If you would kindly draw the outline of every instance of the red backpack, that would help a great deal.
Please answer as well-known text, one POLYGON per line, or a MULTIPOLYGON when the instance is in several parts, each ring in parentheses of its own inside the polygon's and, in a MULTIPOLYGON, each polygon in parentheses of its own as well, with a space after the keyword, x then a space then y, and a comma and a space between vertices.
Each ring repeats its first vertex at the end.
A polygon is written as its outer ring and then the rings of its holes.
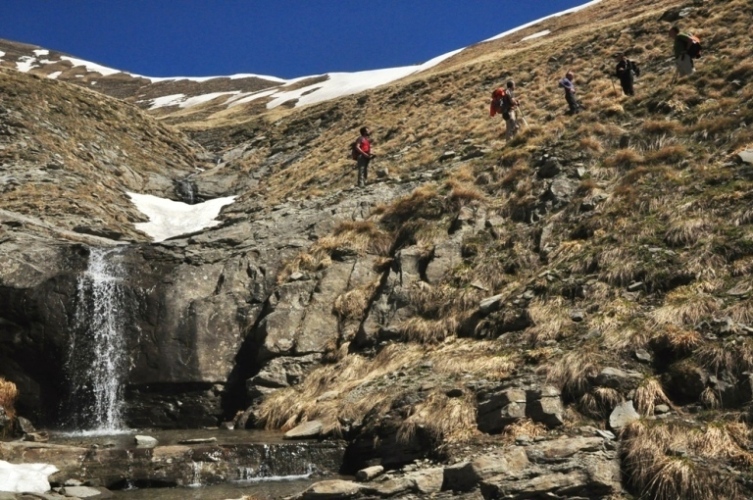
POLYGON ((494 116, 498 113, 502 112, 503 101, 506 95, 506 90, 500 87, 494 90, 492 94, 492 99, 490 109, 490 116, 494 116))

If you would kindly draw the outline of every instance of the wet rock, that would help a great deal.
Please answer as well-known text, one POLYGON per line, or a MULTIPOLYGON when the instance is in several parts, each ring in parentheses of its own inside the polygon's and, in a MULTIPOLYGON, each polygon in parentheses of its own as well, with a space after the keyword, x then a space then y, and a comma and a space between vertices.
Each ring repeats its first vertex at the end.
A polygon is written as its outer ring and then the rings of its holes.
POLYGON ((65 486, 61 491, 61 493, 67 496, 76 498, 96 500, 110 498, 114 496, 112 492, 104 488, 98 488, 86 486, 65 486))
POLYGON ((318 420, 314 420, 303 423, 288 431, 283 435, 284 439, 305 439, 316 438, 320 436, 323 429, 323 423, 318 420))
POLYGON ((148 448, 152 448, 157 446, 158 442, 156 438, 150 436, 142 435, 137 435, 133 438, 137 447, 148 448))
POLYGON ((179 440, 177 444, 191 445, 212 443, 217 441, 217 437, 211 437, 207 438, 199 438, 179 440))
POLYGON ((21 433, 26 434, 35 433, 36 429, 32 423, 27 419, 21 416, 17 416, 16 423, 21 433))
POLYGON ((42 443, 49 441, 49 436, 47 432, 33 432, 25 434, 23 439, 26 441, 42 443))
POLYGON ((635 409, 632 400, 619 403, 612 412, 609 418, 609 425, 612 430, 618 433, 625 427, 636 420, 640 419, 640 416, 635 409))

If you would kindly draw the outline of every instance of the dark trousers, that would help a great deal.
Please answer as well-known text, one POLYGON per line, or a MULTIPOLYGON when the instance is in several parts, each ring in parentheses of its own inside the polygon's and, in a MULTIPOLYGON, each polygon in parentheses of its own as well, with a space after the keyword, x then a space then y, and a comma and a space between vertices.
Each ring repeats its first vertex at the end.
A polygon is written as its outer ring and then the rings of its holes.
POLYGON ((358 176, 357 185, 360 187, 364 186, 366 182, 368 171, 368 166, 370 162, 370 158, 362 155, 360 155, 357 161, 358 176))
POLYGON ((630 74, 629 76, 620 78, 620 83, 624 93, 630 96, 634 95, 633 80, 632 76, 630 74))
POLYGON ((566 92, 565 95, 566 101, 569 106, 569 112, 573 114, 580 112, 580 105, 576 98, 574 94, 570 92, 566 92))

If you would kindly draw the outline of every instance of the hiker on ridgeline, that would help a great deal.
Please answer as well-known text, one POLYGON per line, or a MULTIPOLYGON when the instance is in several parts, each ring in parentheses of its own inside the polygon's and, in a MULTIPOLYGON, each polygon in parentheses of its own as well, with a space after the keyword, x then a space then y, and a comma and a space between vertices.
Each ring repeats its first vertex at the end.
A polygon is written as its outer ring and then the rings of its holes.
POLYGON ((677 26, 673 26, 669 31, 669 36, 674 42, 673 51, 678 75, 685 76, 692 74, 694 71, 694 66, 693 59, 700 57, 701 47, 699 39, 690 33, 686 32, 681 32, 677 26))
POLYGON ((575 96, 576 90, 574 83, 574 75, 571 71, 567 71, 566 76, 559 81, 559 86, 563 88, 565 92, 565 98, 569 107, 569 114, 574 114, 579 113, 582 108, 581 104, 577 100, 575 96))
POLYGON ((619 78, 621 86, 625 95, 632 96, 634 95, 634 78, 640 75, 640 71, 637 65, 632 61, 626 58, 624 53, 619 53, 615 56, 618 60, 616 68, 616 76, 619 78))
POLYGON ((370 139, 371 131, 366 127, 362 127, 360 130, 360 136, 353 145, 353 157, 356 159, 358 172, 357 185, 359 188, 365 186, 367 177, 369 163, 374 156, 371 152, 371 144, 370 139))

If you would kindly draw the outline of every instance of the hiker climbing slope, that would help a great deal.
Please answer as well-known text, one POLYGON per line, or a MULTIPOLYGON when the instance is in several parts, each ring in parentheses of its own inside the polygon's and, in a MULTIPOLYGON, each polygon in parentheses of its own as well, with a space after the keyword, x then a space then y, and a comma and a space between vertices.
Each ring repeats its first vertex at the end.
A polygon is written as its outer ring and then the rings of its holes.
POLYGON ((519 101, 514 97, 515 84, 513 80, 506 82, 506 88, 498 88, 493 91, 490 112, 490 116, 494 116, 500 112, 506 124, 506 130, 505 134, 506 140, 512 139, 519 129, 518 118, 519 101))
POLYGON ((625 57, 624 53, 620 53, 616 55, 618 61, 616 67, 615 73, 620 81, 621 86, 625 95, 632 96, 634 95, 634 77, 640 75, 640 71, 635 63, 625 57))
POLYGON ((569 113, 574 114, 579 113, 582 107, 575 96, 576 90, 574 83, 574 75, 571 71, 567 71, 566 76, 559 81, 559 86, 564 89, 566 101, 569 107, 569 113))
POLYGON ((371 160, 374 156, 371 152, 371 143, 370 139, 371 131, 366 127, 362 127, 360 130, 360 136, 353 145, 353 155, 357 162, 358 175, 357 182, 357 186, 361 187, 365 186, 368 172, 368 166, 371 160))
POLYGON ((680 76, 686 76, 694 73, 694 66, 693 59, 700 57, 701 47, 699 39, 690 33, 686 32, 680 32, 679 27, 673 26, 668 33, 669 37, 674 40, 673 50, 677 71, 680 76))

